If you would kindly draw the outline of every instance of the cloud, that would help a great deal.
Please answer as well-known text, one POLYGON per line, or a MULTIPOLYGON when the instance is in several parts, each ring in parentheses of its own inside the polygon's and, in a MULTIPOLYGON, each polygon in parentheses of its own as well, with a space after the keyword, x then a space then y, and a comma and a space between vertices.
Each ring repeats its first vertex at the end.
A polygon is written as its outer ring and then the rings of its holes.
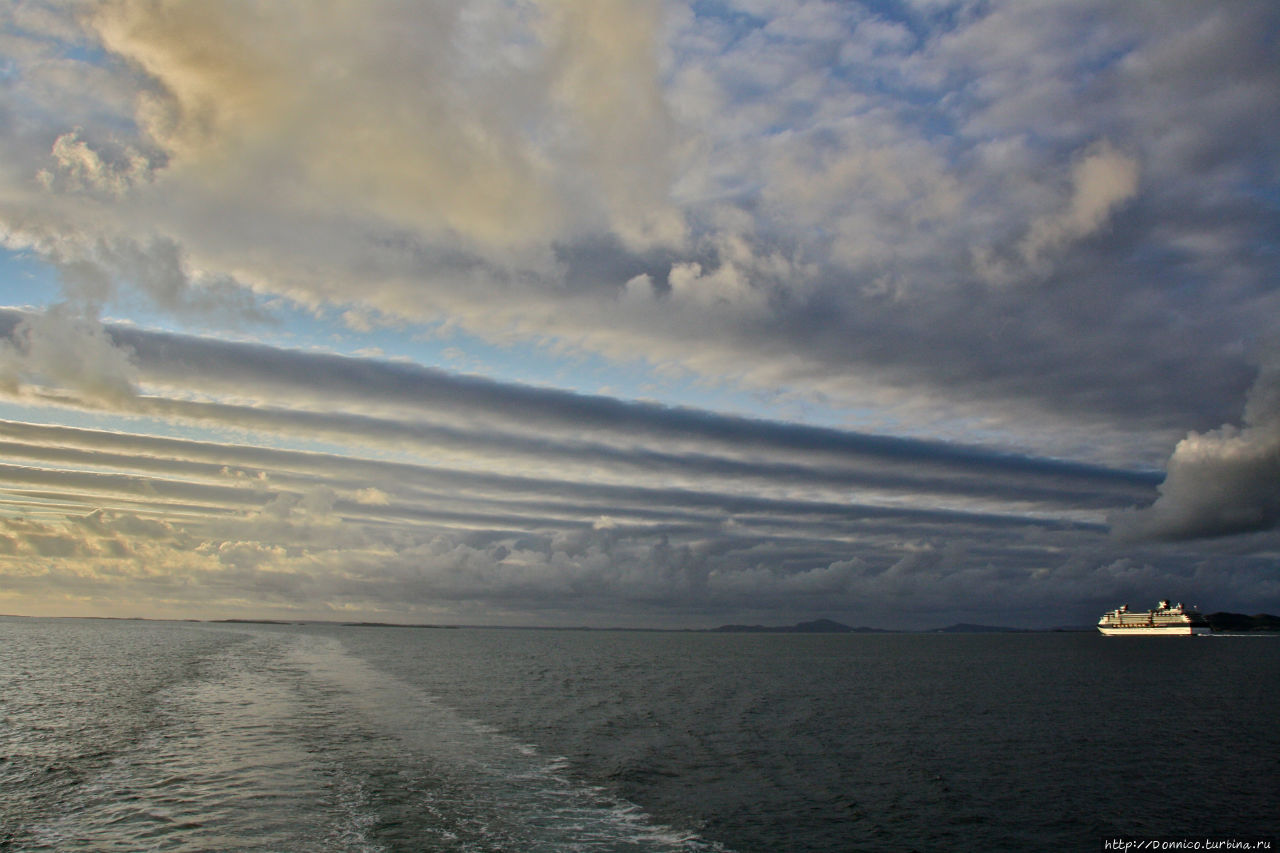
POLYGON ((118 406, 136 395, 136 372, 128 351, 117 346, 97 319, 62 304, 41 313, 24 317, 0 350, 1 383, 13 392, 23 383, 43 384, 67 389, 92 402, 118 406))
POLYGON ((377 506, 384 506, 389 504, 390 500, 387 493, 375 487, 367 487, 357 491, 356 498, 357 502, 368 505, 377 506))
POLYGON ((1204 434, 1192 433, 1178 443, 1168 463, 1166 479, 1159 487, 1159 496, 1151 506, 1115 515, 1112 522, 1115 535, 1123 541, 1162 540, 1185 540, 1270 530, 1280 527, 1280 365, 1273 361, 1262 369, 1249 395, 1242 428, 1228 425, 1204 434))
MULTIPOLYGON (((246 427, 324 433, 489 453, 526 455, 651 470, 666 477, 683 469, 701 476, 754 477, 764 481, 795 476, 808 482, 927 489, 931 478, 941 490, 1002 493, 1034 499, 1038 488, 1045 499, 1078 483, 1084 491, 1146 489, 1152 482, 1149 473, 1009 453, 956 443, 910 439, 744 417, 491 380, 402 363, 309 352, 116 326, 103 330, 118 352, 128 352, 135 379, 149 390, 148 396, 115 400, 121 411, 200 419, 246 427), (253 405, 233 405, 212 401, 226 394, 253 405), (207 395, 208 402, 182 399, 193 391, 207 395), (755 461, 744 453, 767 452, 768 462, 755 461), (913 474, 890 466, 909 462, 913 474)), ((20 337, 28 315, 0 312, 20 337)))
POLYGON ((51 153, 55 166, 54 171, 40 171, 36 177, 47 187, 52 188, 55 182, 65 182, 61 189, 73 191, 82 190, 97 191, 120 197, 135 184, 148 178, 152 164, 138 151, 126 147, 119 155, 120 162, 107 161, 81 137, 82 130, 78 128, 58 137, 54 142, 51 153))
POLYGON ((1089 236, 1097 231, 1119 205, 1133 198, 1138 188, 1138 165, 1135 160, 1117 151, 1108 142, 1104 141, 1091 147, 1074 167, 1072 173, 1072 192, 1069 204, 1061 212, 1036 220, 1021 245, 1022 255, 1032 267, 1038 266, 1043 252, 1055 250, 1066 244, 1089 236))
POLYGON ((1227 540, 1147 549, 1141 542, 1247 528, 1271 548, 1272 378, 1254 379, 1280 315, 1274 260, 1280 85, 1276 4, 985 3, 950 11, 881 3, 488 2, 327 4, 110 0, 93 6, 20 4, 0 18, 0 246, 56 269, 68 305, 49 313, 0 314, 0 386, 14 419, 93 421, 102 431, 4 424, 6 510, 47 520, 43 556, 15 530, 5 576, 99 595, 107 588, 237 606, 257 592, 286 609, 291 595, 344 607, 491 608, 612 612, 610 601, 657 613, 887 602, 934 607, 966 592, 1000 604, 1051 607, 1055 588, 1088 600, 1163 579, 1239 597, 1267 587, 1264 566, 1227 540), (787 401, 789 417, 751 418, 450 374, 429 368, 104 324, 108 315, 253 332, 281 306, 350 339, 447 329, 560 357, 585 354, 722 389, 760 392, 756 407, 787 401), (1107 513, 1153 501, 1158 465, 1187 431, 1155 504, 1119 517, 1109 543, 1100 524, 1107 513), (806 425, 810 404, 841 429, 806 425), (1244 426, 1231 424, 1254 382, 1244 426))
POLYGON ((677 137, 660 87, 659 46, 661 6, 641 0, 565 0, 543 4, 540 26, 550 57, 552 103, 563 105, 573 128, 581 165, 596 183, 607 216, 625 246, 680 245, 685 240, 687 227, 681 212, 669 202, 667 190, 675 174, 670 151, 677 137))
POLYGON ((249 182, 264 180, 288 193, 284 202, 320 208, 352 204, 386 223, 428 233, 449 230, 459 239, 498 248, 548 238, 578 215, 564 203, 570 196, 603 212, 629 241, 648 234, 678 239, 683 227, 675 211, 663 213, 662 164, 665 154, 664 107, 657 89, 657 6, 625 0, 575 4, 552 3, 521 6, 424 6, 387 2, 365 7, 331 6, 322 15, 287 4, 245 2, 226 7, 195 3, 149 3, 118 0, 95 9, 88 23, 104 47, 144 72, 149 83, 136 117, 149 139, 171 156, 169 180, 228 182, 240 192, 255 193, 249 182), (572 157, 579 170, 576 176, 563 169, 572 157))
MULTIPOLYGON (((1017 560, 1073 542, 1101 540, 1100 512, 1131 502, 1153 487, 1150 474, 1012 455, 979 447, 871 435, 482 380, 402 364, 109 326, 103 334, 132 353, 139 394, 91 404, 90 411, 139 415, 211 436, 205 440, 138 434, 127 419, 111 431, 0 421, 0 452, 16 463, 2 466, 10 506, 58 506, 66 520, 23 542, 15 556, 77 560, 85 584, 101 589, 108 575, 141 592, 155 583, 146 566, 167 565, 207 607, 232 608, 247 595, 288 611, 327 602, 408 619, 443 600, 480 612, 497 607, 552 614, 571 601, 604 614, 624 605, 646 613, 733 608, 852 606, 870 589, 852 567, 875 575, 900 562, 903 543, 960 537, 978 544, 951 553, 956 565, 1017 560), (323 444, 325 453, 272 446, 281 442, 323 444)), ((24 327, 24 315, 7 313, 10 332, 24 327)), ((55 400, 73 403, 69 387, 55 400)))
POLYGON ((23 120, 4 125, 3 244, 55 262, 72 293, 102 302, 142 292, 167 312, 261 318, 272 298, 389 324, 444 323, 493 340, 539 342, 769 390, 812 395, 899 422, 975 423, 1062 437, 1060 451, 1087 437, 1107 455, 1128 452, 1135 431, 1162 430, 1160 439, 1224 422, 1244 390, 1250 357, 1231 342, 1256 339, 1275 302, 1266 261, 1246 248, 1275 238, 1274 216, 1253 186, 1274 156, 1280 80, 1262 33, 1275 24, 1272 3, 1167 8, 991 3, 964 16, 891 14, 875 6, 778 3, 735 17, 708 7, 629 2, 419 5, 390 2, 300 11, 290 3, 150 3, 116 0, 79 15, 55 9, 9 34, 15 64, 6 107, 23 120), (1157 346, 1153 316, 1184 328, 1179 353, 1157 346), (1200 379, 1173 390, 1161 377, 1179 372, 1200 379))

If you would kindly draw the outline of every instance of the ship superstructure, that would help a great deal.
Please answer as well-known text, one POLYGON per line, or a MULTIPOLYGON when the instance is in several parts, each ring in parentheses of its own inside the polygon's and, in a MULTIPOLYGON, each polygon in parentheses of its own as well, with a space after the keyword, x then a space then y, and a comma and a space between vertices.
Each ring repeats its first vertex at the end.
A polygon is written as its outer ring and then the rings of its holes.
POLYGON ((1186 636, 1212 633, 1209 624, 1195 607, 1184 607, 1181 603, 1171 604, 1169 600, 1161 600, 1153 611, 1131 612, 1127 604, 1105 613, 1098 622, 1098 628, 1102 634, 1110 636, 1136 636, 1145 635, 1186 636))

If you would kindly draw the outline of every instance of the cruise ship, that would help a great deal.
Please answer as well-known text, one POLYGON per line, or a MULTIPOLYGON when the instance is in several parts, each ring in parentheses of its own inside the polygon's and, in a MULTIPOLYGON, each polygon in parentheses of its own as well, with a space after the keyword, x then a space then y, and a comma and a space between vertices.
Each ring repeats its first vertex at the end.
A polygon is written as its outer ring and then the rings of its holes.
POLYGON ((1108 636, 1149 635, 1184 636, 1207 634, 1212 633, 1209 624, 1195 607, 1185 608, 1181 603, 1171 604, 1169 600, 1161 600, 1153 611, 1131 612, 1127 604, 1105 613, 1097 623, 1101 633, 1108 636))

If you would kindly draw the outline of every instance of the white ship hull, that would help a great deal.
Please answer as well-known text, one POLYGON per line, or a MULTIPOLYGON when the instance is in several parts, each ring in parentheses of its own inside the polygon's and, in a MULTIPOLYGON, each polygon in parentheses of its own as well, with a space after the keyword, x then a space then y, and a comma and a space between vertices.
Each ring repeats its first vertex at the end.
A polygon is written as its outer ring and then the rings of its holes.
POLYGON ((1169 626, 1129 626, 1123 627, 1099 626, 1099 630, 1103 635, 1112 636, 1146 635, 1169 636, 1180 636, 1207 635, 1212 633, 1211 628, 1204 626, 1180 625, 1171 625, 1169 626))

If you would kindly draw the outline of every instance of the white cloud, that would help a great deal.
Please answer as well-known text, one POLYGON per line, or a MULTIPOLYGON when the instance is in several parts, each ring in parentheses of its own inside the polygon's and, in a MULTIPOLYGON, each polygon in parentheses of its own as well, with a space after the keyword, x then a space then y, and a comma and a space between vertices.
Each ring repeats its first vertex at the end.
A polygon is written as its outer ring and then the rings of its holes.
POLYGON ((647 302, 653 299, 655 294, 652 278, 646 274, 642 274, 633 277, 626 282, 620 296, 625 300, 635 302, 647 302))
POLYGON ((1148 507, 1115 515, 1113 519, 1114 534, 1123 541, 1160 540, 1179 540, 1263 531, 1280 526, 1280 365, 1273 362, 1262 370, 1249 395, 1243 427, 1228 425, 1203 434, 1191 433, 1176 446, 1167 466, 1167 474, 1156 501, 1148 507))
POLYGON ((107 161, 81 137, 81 130, 77 129, 59 136, 54 142, 51 155, 56 164, 56 172, 40 171, 36 176, 48 189, 54 189, 55 184, 62 183, 61 189, 98 191, 120 197, 137 182, 147 180, 153 166, 143 155, 131 148, 125 148, 120 154, 122 162, 112 163, 107 161))
POLYGON ((1102 228, 1117 207, 1133 198, 1138 189, 1138 165, 1136 161, 1116 150, 1108 142, 1104 141, 1089 148, 1072 169, 1071 200, 1062 210, 1036 220, 1020 247, 1024 257, 1032 267, 1038 266, 1044 253, 1056 250, 1072 242, 1092 235, 1102 228))
POLYGON ((19 380, 26 383, 68 389, 93 402, 115 405, 126 404, 136 396, 136 371, 128 352, 116 346, 97 319, 80 313, 63 304, 22 321, 14 336, 15 344, 6 344, 0 355, 6 366, 5 384, 18 391, 19 380))
POLYGON ((390 499, 387 493, 376 487, 366 487, 359 490, 356 494, 356 499, 358 503, 373 506, 384 506, 390 504, 390 499))

